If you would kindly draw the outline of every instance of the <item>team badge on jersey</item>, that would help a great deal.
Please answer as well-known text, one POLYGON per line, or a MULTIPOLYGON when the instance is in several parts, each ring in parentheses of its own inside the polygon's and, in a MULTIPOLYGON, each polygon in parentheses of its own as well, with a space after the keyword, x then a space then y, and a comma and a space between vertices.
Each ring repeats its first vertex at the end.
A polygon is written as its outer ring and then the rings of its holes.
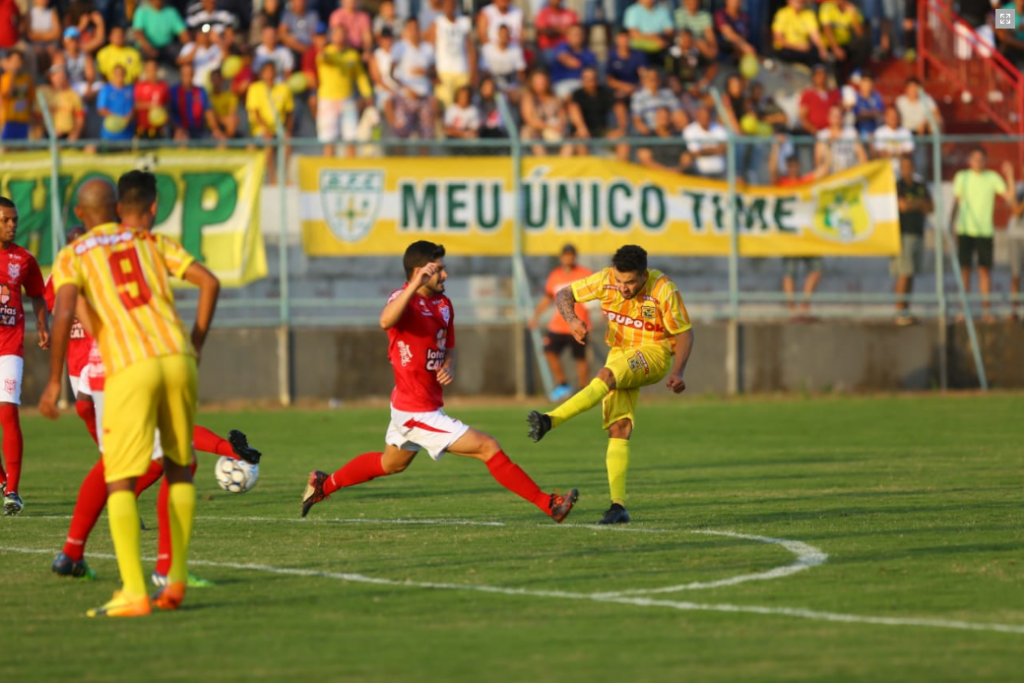
POLYGON ((12 260, 9 262, 8 269, 9 276, 11 280, 17 280, 21 273, 21 264, 14 262, 13 257, 12 260))
POLYGON ((442 302, 439 306, 438 309, 444 321, 445 325, 449 324, 450 316, 450 310, 446 303, 442 302))
POLYGON ((641 315, 643 319, 651 321, 655 320, 656 316, 656 308, 653 306, 645 306, 647 305, 641 307, 641 315))
POLYGON ((369 234, 376 220, 383 191, 384 171, 364 171, 325 169, 320 172, 320 192, 322 208, 325 220, 334 235, 345 242, 354 243, 361 241, 369 234))

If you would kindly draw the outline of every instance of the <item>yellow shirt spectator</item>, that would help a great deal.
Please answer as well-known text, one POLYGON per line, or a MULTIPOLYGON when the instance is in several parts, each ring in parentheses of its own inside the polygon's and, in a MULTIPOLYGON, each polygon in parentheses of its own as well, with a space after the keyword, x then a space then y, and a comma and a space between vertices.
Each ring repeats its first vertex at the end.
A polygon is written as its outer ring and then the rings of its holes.
POLYGON ((360 54, 353 48, 341 50, 335 45, 328 45, 317 55, 317 76, 319 84, 318 98, 334 100, 347 100, 353 96, 353 83, 357 86, 362 97, 369 98, 372 94, 371 84, 363 66, 360 54))
POLYGON ((120 65, 124 67, 126 84, 133 84, 142 73, 142 59, 140 53, 134 47, 109 44, 98 51, 96 58, 97 68, 104 79, 109 81, 115 66, 120 65))
POLYGON ((822 27, 831 27, 835 40, 839 46, 847 46, 853 38, 853 28, 863 23, 863 18, 857 7, 851 3, 847 3, 846 8, 842 10, 834 0, 827 0, 820 6, 819 19, 822 27))
POLYGON ((69 88, 64 90, 57 91, 49 87, 46 92, 46 100, 52 116, 55 130, 58 136, 65 136, 74 131, 76 119, 85 115, 81 99, 77 93, 69 88))
POLYGON ((31 77, 25 70, 15 74, 6 71, 0 78, 0 112, 3 124, 11 123, 30 124, 33 105, 35 101, 35 87, 31 77))
POLYGON ((211 92, 209 96, 211 107, 218 118, 225 118, 237 112, 239 99, 237 95, 229 89, 225 88, 222 92, 215 94, 211 92))
POLYGON ((253 137, 260 137, 268 133, 274 133, 275 110, 277 116, 284 125, 284 120, 294 109, 294 103, 291 91, 287 84, 281 83, 274 85, 272 90, 268 89, 267 85, 261 81, 256 81, 249 86, 246 97, 246 110, 249 116, 250 126, 253 137))
POLYGON ((811 45, 810 36, 818 30, 818 21, 813 10, 803 9, 798 12, 788 5, 777 11, 772 24, 772 32, 775 37, 775 49, 786 47, 802 51, 810 49, 811 45), (778 34, 782 34, 782 42, 778 38, 778 34))

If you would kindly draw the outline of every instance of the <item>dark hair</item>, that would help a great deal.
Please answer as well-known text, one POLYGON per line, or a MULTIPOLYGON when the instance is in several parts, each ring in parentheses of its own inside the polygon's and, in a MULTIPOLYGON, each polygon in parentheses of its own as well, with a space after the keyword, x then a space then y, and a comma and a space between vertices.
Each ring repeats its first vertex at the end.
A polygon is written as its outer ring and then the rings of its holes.
POLYGON ((647 271, 647 252, 642 247, 635 245, 625 245, 617 250, 612 259, 612 264, 617 271, 624 273, 636 273, 641 274, 647 271))
POLYGON ((968 150, 968 157, 976 152, 980 152, 987 159, 987 150, 983 146, 979 145, 972 145, 968 150))
POLYGON ((130 212, 139 212, 148 210, 156 200, 157 194, 156 176, 150 172, 138 170, 132 170, 122 175, 119 180, 117 188, 120 204, 130 212))
POLYGON ((406 250, 403 259, 403 265, 407 279, 411 278, 415 269, 426 265, 444 257, 446 252, 444 246, 439 244, 433 243, 428 241, 420 240, 409 245, 406 250))
POLYGON ((911 77, 907 79, 906 83, 907 85, 912 84, 914 84, 920 87, 922 86, 921 82, 918 78, 914 77, 911 77))
POLYGON ((10 199, 5 196, 0 196, 0 207, 16 209, 15 203, 10 199))
POLYGON ((23 52, 17 49, 13 49, 8 51, 8 57, 16 56, 24 62, 25 58, 23 52))

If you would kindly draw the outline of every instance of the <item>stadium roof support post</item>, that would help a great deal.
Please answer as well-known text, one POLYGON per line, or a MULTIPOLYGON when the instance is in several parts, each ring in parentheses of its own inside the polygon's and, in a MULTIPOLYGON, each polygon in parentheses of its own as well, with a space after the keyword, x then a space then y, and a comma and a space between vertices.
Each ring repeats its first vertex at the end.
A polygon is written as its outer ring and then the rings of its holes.
MULTIPOLYGON (((288 245, 287 216, 287 192, 286 141, 284 123, 274 107, 270 107, 274 117, 276 136, 274 142, 275 146, 279 200, 279 235, 278 239, 279 273, 279 324, 277 330, 277 347, 279 403, 283 406, 291 406, 291 356, 288 245)), ((262 186, 262 178, 258 181, 262 186)))
POLYGON ((727 393, 734 396, 742 391, 740 361, 740 328, 739 324, 740 308, 740 297, 738 280, 739 238, 736 214, 737 178, 736 160, 737 141, 735 133, 728 124, 729 118, 723 104, 719 90, 713 86, 711 92, 717 115, 726 132, 726 144, 727 178, 728 188, 724 219, 729 229, 730 241, 730 250, 728 258, 729 316, 725 354, 727 393))

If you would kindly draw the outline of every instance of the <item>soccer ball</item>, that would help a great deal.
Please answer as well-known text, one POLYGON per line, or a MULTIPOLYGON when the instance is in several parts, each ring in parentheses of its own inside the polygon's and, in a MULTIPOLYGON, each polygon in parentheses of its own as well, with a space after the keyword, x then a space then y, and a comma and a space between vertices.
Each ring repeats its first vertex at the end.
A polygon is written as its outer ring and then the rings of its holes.
POLYGON ((242 461, 223 456, 217 460, 215 467, 215 476, 219 486, 226 491, 234 493, 243 493, 252 489, 256 484, 259 478, 259 466, 242 461))

